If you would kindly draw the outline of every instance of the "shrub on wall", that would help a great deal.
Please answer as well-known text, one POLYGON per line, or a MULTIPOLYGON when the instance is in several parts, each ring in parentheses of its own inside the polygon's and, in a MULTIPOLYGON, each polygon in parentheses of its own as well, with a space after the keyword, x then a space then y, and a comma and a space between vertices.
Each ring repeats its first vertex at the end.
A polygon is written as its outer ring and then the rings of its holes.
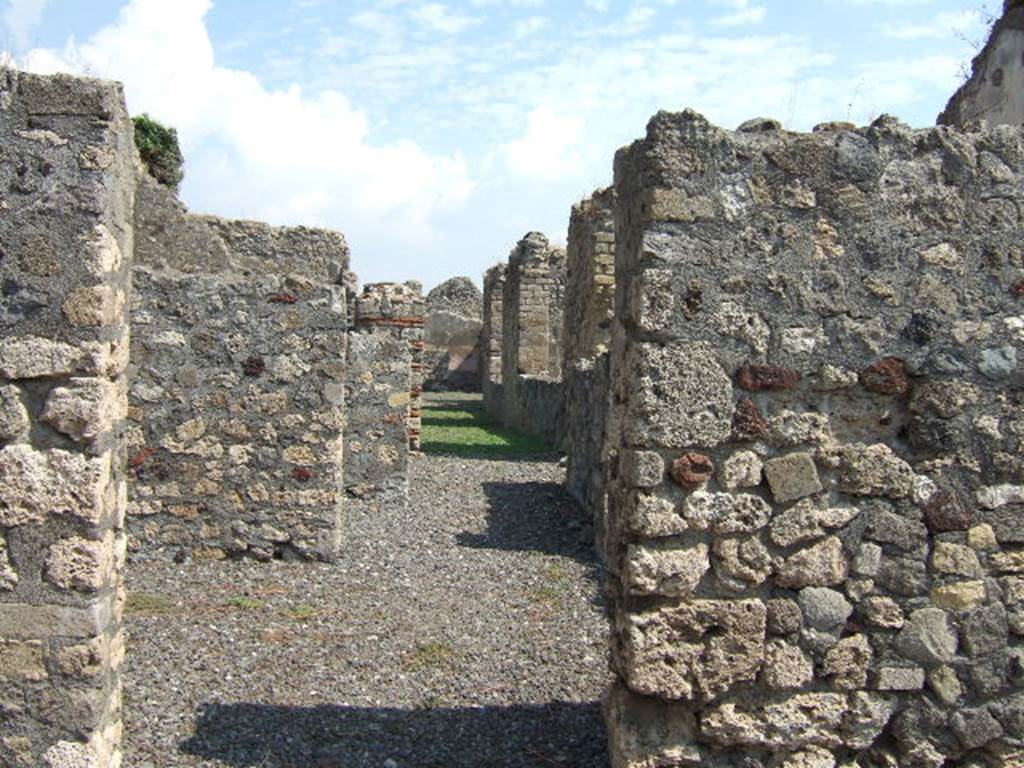
POLYGON ((135 140, 140 156, 148 171, 158 182, 176 190, 184 176, 184 161, 179 144, 176 130, 163 125, 145 114, 133 118, 135 130, 135 140))

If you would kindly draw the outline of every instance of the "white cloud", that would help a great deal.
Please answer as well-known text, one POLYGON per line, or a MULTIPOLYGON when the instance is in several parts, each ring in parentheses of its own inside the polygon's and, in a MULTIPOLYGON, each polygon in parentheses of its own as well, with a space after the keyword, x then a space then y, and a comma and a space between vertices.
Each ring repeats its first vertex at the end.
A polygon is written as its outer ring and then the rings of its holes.
POLYGON ((767 9, 760 5, 751 5, 749 0, 717 0, 716 4, 731 8, 732 12, 712 19, 711 23, 716 26, 723 27, 732 27, 760 23, 767 14, 767 9))
POLYGON ((520 176, 539 181, 552 181, 579 174, 583 168, 583 160, 579 147, 584 128, 583 121, 577 118, 565 116, 546 106, 541 106, 528 113, 525 134, 520 138, 504 145, 498 150, 509 170, 520 176))
POLYGON ((432 32, 448 35, 455 35, 480 22, 478 18, 453 13, 445 6, 439 3, 429 3, 413 9, 410 13, 411 18, 432 32))
POLYGON ((63 51, 35 49, 27 55, 28 68, 38 71, 83 71, 124 81, 131 112, 147 112, 178 129, 187 161, 184 195, 196 209, 281 223, 330 226, 346 233, 357 249, 362 240, 393 251, 436 237, 432 218, 465 202, 474 187, 461 154, 434 156, 407 139, 378 144, 371 135, 367 115, 352 106, 344 94, 331 90, 312 95, 295 86, 270 91, 252 73, 218 66, 204 20, 211 0, 132 0, 113 23, 79 46, 71 40, 63 51))
POLYGON ((549 21, 546 17, 538 16, 532 16, 515 23, 513 30, 513 36, 518 39, 527 38, 539 32, 548 25, 549 21))
POLYGON ((973 10, 966 10, 957 12, 941 13, 925 23, 903 23, 883 22, 878 26, 885 36, 900 40, 939 39, 960 36, 983 27, 983 22, 980 12, 973 10))
POLYGON ((15 45, 20 48, 26 47, 30 42, 32 34, 41 22, 44 10, 49 0, 9 0, 1 18, 7 31, 11 36, 15 45))

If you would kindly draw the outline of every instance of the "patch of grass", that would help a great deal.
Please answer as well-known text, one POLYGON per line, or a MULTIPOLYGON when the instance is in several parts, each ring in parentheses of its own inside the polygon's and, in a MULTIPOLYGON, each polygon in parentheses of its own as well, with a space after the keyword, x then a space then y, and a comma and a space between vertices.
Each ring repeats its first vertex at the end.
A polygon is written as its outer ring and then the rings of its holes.
POLYGON ((553 585, 544 585, 532 589, 527 593, 532 601, 540 603, 548 603, 556 601, 560 598, 564 590, 561 586, 553 585))
POLYGON ((226 605, 246 610, 255 610, 263 608, 266 604, 262 601, 248 596, 235 596, 231 597, 226 601, 226 605))
POLYGON ((283 614, 295 620, 303 620, 311 618, 320 613, 319 609, 313 606, 305 604, 300 604, 295 606, 290 606, 282 610, 283 614))
POLYGON ((161 594, 139 593, 129 593, 125 604, 124 611, 126 615, 138 615, 167 613, 176 609, 176 603, 170 598, 161 594))
POLYGON ((512 431, 495 422, 484 410, 480 400, 437 400, 433 402, 428 398, 422 413, 422 444, 424 453, 453 455, 466 458, 492 458, 496 456, 518 456, 554 453, 553 447, 539 438, 512 431))
POLYGON ((449 662, 454 653, 450 645, 441 642, 430 641, 418 645, 416 649, 408 654, 405 659, 403 665, 408 672, 418 672, 430 668, 441 666, 449 662))

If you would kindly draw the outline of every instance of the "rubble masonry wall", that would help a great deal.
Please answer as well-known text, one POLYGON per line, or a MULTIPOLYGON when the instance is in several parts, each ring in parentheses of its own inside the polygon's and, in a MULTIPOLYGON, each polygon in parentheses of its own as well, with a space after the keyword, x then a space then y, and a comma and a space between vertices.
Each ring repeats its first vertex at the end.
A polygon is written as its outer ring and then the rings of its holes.
POLYGON ((619 152, 615 165, 617 306, 612 355, 613 406, 621 423, 610 501, 609 546, 615 684, 607 706, 614 766, 853 766, 1013 766, 1024 764, 1024 375, 1024 241, 1022 234, 1024 144, 1020 130, 1003 127, 960 134, 945 128, 913 131, 888 117, 860 130, 825 130, 812 134, 726 132, 689 112, 654 116, 646 138, 619 152))
POLYGON ((2 193, 0 279, 5 297, 0 306, 0 719, 0 765, 24 768, 70 766, 107 768, 120 765, 121 709, 119 670, 124 651, 122 625, 126 490, 123 438, 128 356, 127 298, 130 282, 135 156, 132 128, 118 84, 62 76, 42 77, 5 70, 0 74, 0 189, 2 193))
POLYGON ((129 457, 132 488, 129 520, 132 552, 138 555, 330 559, 338 553, 342 521, 342 440, 346 346, 345 292, 340 283, 348 270, 348 247, 339 233, 303 228, 278 228, 254 222, 190 215, 172 192, 144 176, 139 181, 136 214, 137 255, 133 279, 129 457))
POLYGON ((610 412, 609 352, 614 305, 614 192, 610 189, 599 191, 573 208, 570 220, 566 264, 565 308, 563 315, 563 373, 566 443, 569 447, 566 480, 566 488, 593 521, 598 552, 602 554, 606 513, 607 455, 607 417, 610 412))

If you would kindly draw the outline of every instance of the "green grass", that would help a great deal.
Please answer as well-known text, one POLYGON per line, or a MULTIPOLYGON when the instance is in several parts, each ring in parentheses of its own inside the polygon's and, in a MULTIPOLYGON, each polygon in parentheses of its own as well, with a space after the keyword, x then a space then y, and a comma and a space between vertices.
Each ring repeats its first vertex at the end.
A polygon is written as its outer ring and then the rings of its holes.
POLYGON ((422 421, 422 448, 425 453, 454 455, 466 458, 491 458, 503 456, 521 456, 553 453, 554 449, 542 439, 515 432, 500 425, 484 411, 482 402, 478 399, 428 396, 423 408, 422 421))
POLYGON ((227 605, 245 610, 255 610, 263 608, 266 604, 262 601, 248 596, 235 596, 230 598, 226 602, 227 605))
POLYGON ((408 672, 418 672, 429 668, 441 666, 448 663, 454 652, 451 646, 445 643, 433 641, 428 641, 420 645, 413 651, 406 656, 403 666, 408 672))
POLYGON ((303 620, 311 618, 315 616, 320 612, 318 608, 307 604, 300 604, 295 606, 290 606, 282 610, 283 614, 295 620, 303 620))
POLYGON ((129 615, 141 615, 166 613, 174 610, 176 606, 174 600, 164 595, 144 593, 129 593, 124 608, 125 613, 129 615))

